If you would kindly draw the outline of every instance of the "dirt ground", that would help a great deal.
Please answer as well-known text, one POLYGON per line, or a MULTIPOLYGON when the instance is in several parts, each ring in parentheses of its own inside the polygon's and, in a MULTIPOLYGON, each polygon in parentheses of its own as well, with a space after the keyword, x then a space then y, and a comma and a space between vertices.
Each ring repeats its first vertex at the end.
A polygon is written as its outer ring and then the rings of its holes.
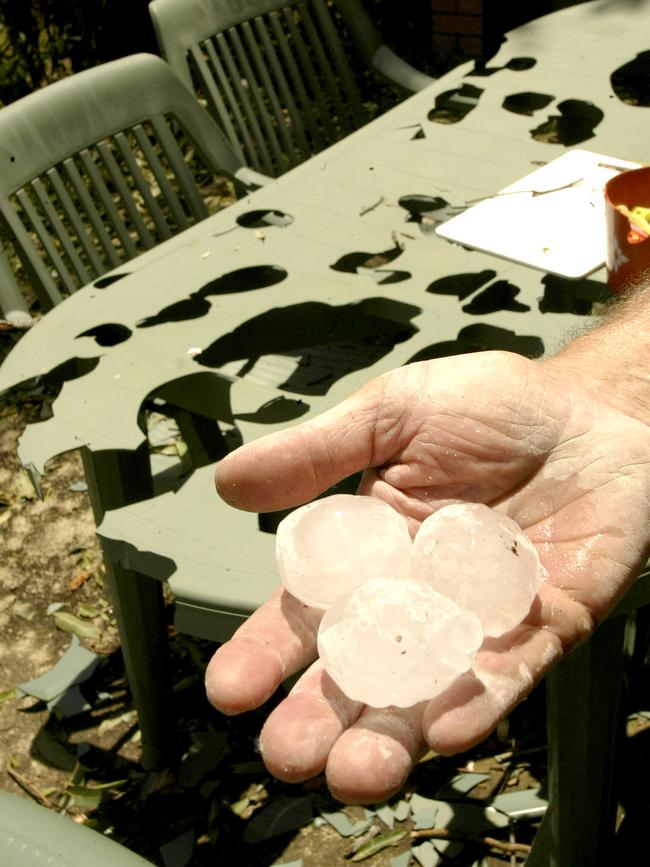
MULTIPOLYGON (((429 756, 417 766, 406 787, 390 803, 398 817, 380 811, 368 814, 369 828, 359 837, 345 836, 321 815, 342 810, 329 796, 322 777, 296 786, 283 785, 267 775, 256 748, 256 738, 269 707, 236 719, 224 719, 207 705, 202 689, 202 673, 214 646, 170 632, 179 745, 182 760, 166 773, 146 774, 139 764, 138 729, 122 667, 117 633, 103 583, 102 565, 78 453, 53 460, 43 481, 43 500, 37 497, 17 458, 17 441, 25 425, 47 417, 53 394, 44 384, 32 383, 0 401, 0 787, 20 797, 29 798, 107 834, 158 865, 290 865, 320 867, 348 863, 358 842, 374 832, 378 852, 367 855, 367 864, 384 866, 427 838, 413 839, 415 798, 435 798, 460 773, 482 773, 486 776, 460 800, 477 807, 496 794, 544 787, 546 776, 543 688, 539 688, 491 738, 470 753, 450 759, 429 756), (98 666, 81 687, 85 708, 71 716, 15 688, 48 671, 67 650, 75 633, 82 645, 97 654, 98 666), (394 843, 382 849, 377 840, 394 843)), ((503 843, 516 842, 513 850, 491 846, 464 835, 443 853, 442 864, 483 865, 522 864, 538 822, 528 821, 489 834, 503 843)), ((637 715, 630 721, 627 760, 635 763, 629 778, 627 814, 648 823, 647 786, 649 718, 637 715)), ((0 332, 0 360, 19 335, 7 330, 0 332)), ((362 808, 346 809, 344 817, 357 822, 366 816, 362 808)), ((423 852, 411 855, 410 864, 437 863, 423 852)))

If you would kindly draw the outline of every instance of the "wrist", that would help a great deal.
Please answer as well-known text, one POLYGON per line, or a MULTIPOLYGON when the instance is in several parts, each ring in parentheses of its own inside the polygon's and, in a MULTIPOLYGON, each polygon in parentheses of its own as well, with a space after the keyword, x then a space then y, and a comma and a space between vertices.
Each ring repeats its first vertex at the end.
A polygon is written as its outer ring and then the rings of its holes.
POLYGON ((600 403, 606 404, 650 426, 650 282, 633 288, 613 301, 591 329, 573 340, 555 355, 544 360, 544 366, 587 392, 600 403))

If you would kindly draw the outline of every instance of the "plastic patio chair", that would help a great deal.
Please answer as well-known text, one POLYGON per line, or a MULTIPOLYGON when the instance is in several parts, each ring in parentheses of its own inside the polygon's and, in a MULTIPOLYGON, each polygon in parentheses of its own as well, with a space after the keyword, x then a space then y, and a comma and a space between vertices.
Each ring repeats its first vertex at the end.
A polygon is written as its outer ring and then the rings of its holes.
MULTIPOLYGON (((196 178, 186 162, 187 149, 179 138, 180 129, 202 158, 208 180, 214 174, 231 178, 239 191, 269 180, 250 171, 238 158, 214 121, 182 84, 168 64, 153 54, 137 54, 84 71, 42 88, 0 110, 0 213, 3 233, 19 257, 43 308, 48 310, 70 292, 209 215, 196 178)), ((28 312, 8 260, 0 257, 0 307, 5 317, 28 312)))
POLYGON ((0 791, 0 847, 3 867, 80 867, 150 867, 151 863, 128 849, 98 832, 85 827, 21 797, 4 791, 0 791))
MULTIPOLYGON (((231 179, 239 192, 270 180, 242 165, 217 125, 162 58, 151 54, 137 54, 78 73, 37 91, 0 110, 0 231, 19 257, 45 310, 76 290, 208 216, 198 182, 187 164, 188 151, 180 131, 206 164, 208 181, 215 173, 231 179)), ((122 646, 130 684, 135 687, 136 704, 143 714, 157 714, 167 699, 165 680, 142 684, 137 677, 137 665, 163 670, 167 651, 167 635, 160 584, 136 572, 106 565, 107 579, 121 632, 122 646)), ((154 495, 148 442, 135 452, 81 449, 96 524, 101 521, 104 511, 154 495)), ((161 411, 175 416, 195 466, 213 461, 225 452, 217 424, 207 422, 183 406, 183 394, 161 411)), ((0 250, 0 304, 4 317, 29 314, 8 260, 0 250)), ((159 766, 163 759, 156 749, 148 752, 143 740, 144 765, 159 766)), ((158 397, 169 401, 163 389, 158 397)))
POLYGON ((409 93, 425 88, 434 79, 410 66, 385 45, 358 0, 341 0, 331 6, 323 0, 254 0, 244 3, 233 0, 152 0, 149 8, 161 52, 186 85, 207 101, 208 109, 222 127, 239 158, 253 168, 274 177, 340 139, 371 119, 348 57, 360 52, 365 65, 409 93))

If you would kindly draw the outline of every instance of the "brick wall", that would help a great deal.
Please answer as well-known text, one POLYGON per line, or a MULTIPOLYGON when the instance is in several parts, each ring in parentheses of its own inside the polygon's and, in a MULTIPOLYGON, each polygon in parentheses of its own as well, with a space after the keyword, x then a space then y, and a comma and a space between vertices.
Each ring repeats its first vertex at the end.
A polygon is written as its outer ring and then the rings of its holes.
POLYGON ((441 55, 477 57, 482 53, 484 45, 484 33, 483 12, 484 0, 432 0, 432 16, 433 48, 435 52, 441 55))

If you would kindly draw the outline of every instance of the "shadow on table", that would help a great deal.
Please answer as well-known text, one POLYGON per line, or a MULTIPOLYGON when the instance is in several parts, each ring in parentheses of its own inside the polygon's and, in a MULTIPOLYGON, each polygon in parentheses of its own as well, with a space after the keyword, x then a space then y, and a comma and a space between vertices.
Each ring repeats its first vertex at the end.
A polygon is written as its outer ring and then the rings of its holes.
POLYGON ((540 357, 544 352, 544 344, 541 338, 533 335, 518 335, 512 331, 485 323, 476 323, 465 327, 460 330, 456 339, 432 344, 424 348, 408 359, 408 363, 488 350, 500 350, 514 352, 530 358, 540 357))
POLYGON ((219 337, 194 359, 201 366, 217 368, 238 361, 244 362, 237 375, 267 383, 286 391, 308 395, 324 395, 339 379, 353 372, 370 366, 389 353, 396 344, 406 341, 419 330, 410 321, 421 312, 419 307, 384 298, 375 298, 356 303, 337 306, 319 302, 305 302, 271 310, 250 319, 230 332, 219 337), (278 362, 278 357, 284 357, 285 363, 278 362))

